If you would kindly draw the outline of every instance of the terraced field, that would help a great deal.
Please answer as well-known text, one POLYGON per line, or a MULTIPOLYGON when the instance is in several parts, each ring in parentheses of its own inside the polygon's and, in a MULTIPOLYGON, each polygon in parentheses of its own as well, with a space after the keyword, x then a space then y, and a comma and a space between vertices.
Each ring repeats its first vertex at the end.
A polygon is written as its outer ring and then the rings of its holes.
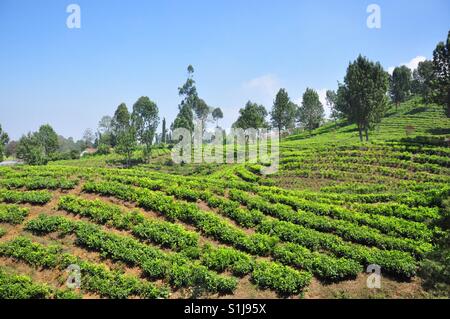
POLYGON ((0 298, 10 297, 13 285, 19 297, 74 298, 141 298, 242 297, 246 298, 307 297, 414 297, 424 296, 417 273, 420 260, 434 249, 442 230, 433 223, 440 218, 442 202, 450 195, 450 150, 447 143, 450 122, 436 105, 422 106, 415 100, 404 104, 385 118, 369 143, 359 143, 354 128, 343 123, 327 125, 313 132, 289 136, 282 142, 280 171, 271 177, 260 176, 258 165, 231 165, 213 168, 206 173, 187 167, 185 175, 164 164, 169 152, 161 151, 155 160, 156 164, 125 169, 110 167, 102 159, 60 162, 40 167, 27 166, 0 168, 0 298), (371 292, 365 285, 366 266, 378 264, 382 270, 384 289, 371 292), (78 265, 81 271, 81 289, 67 289, 68 265, 78 265))

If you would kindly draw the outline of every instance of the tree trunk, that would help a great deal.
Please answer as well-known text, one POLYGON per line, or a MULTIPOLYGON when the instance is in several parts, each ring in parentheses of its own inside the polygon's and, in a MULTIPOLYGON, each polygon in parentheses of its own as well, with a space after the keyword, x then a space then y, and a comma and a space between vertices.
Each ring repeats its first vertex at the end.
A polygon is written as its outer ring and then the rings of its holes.
POLYGON ((147 163, 150 163, 151 159, 151 144, 147 144, 146 147, 147 148, 146 153, 147 153, 146 156, 147 163))
POLYGON ((362 129, 361 125, 358 124, 359 135, 360 141, 361 143, 363 141, 362 130, 362 129))

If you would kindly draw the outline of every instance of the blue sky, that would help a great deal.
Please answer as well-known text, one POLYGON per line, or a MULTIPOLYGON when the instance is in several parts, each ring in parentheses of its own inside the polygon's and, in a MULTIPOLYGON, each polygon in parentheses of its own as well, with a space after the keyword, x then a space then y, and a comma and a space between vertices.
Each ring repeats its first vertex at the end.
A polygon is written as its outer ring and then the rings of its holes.
POLYGON ((50 123, 59 134, 80 138, 87 127, 95 129, 102 115, 112 115, 119 104, 124 101, 129 107, 141 96, 148 96, 158 104, 161 118, 165 116, 169 124, 176 115, 180 100, 176 89, 185 81, 187 65, 193 64, 199 94, 209 105, 223 108, 225 117, 221 125, 228 126, 237 118, 237 112, 249 99, 271 108, 274 96, 280 87, 286 88, 292 99, 299 101, 306 87, 315 88, 322 96, 326 89, 335 89, 338 81, 342 81, 348 63, 360 53, 381 63, 386 69, 402 64, 415 65, 423 58, 431 58, 435 45, 444 39, 450 27, 450 0, 331 1, 268 0, 203 0, 179 1, 52 0, 42 1, 0 0, 0 124, 15 140, 26 132, 35 130, 43 123, 50 123), (369 29, 366 24, 367 5, 377 3, 381 9, 381 29, 369 29), (81 9, 81 29, 68 29, 66 6, 77 3, 81 9))

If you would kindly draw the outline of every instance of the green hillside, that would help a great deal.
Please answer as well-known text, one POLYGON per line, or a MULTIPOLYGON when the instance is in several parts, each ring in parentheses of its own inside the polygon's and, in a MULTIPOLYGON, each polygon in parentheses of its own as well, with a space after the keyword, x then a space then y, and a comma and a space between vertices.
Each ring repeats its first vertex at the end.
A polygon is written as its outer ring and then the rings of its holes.
POLYGON ((446 117, 441 106, 435 105, 423 105, 417 97, 400 105, 397 110, 393 109, 388 113, 370 134, 370 141, 361 143, 358 138, 357 130, 355 125, 347 125, 342 121, 335 123, 329 123, 311 132, 304 132, 287 137, 281 144, 281 169, 278 175, 286 187, 290 182, 296 182, 296 186, 301 187, 303 182, 312 179, 318 184, 344 182, 383 183, 378 188, 402 187, 409 182, 434 183, 443 184, 448 183, 450 160, 449 142, 450 132, 450 119, 446 117), (300 177, 304 180, 296 180, 291 177, 300 177))
MULTIPOLYGON (((72 296, 120 298, 218 298, 230 296, 245 298, 303 297, 308 298, 414 298, 441 294, 449 272, 445 263, 445 225, 442 221, 450 189, 450 151, 446 142, 450 121, 437 105, 424 106, 417 100, 412 100, 391 111, 371 134, 371 141, 360 143, 354 126, 343 123, 328 124, 314 131, 289 136, 282 141, 280 168, 274 176, 260 176, 258 165, 176 165, 167 163, 168 150, 161 150, 149 164, 139 164, 129 169, 117 168, 114 155, 59 162, 43 166, 0 167, 0 268, 8 286, 19 273, 26 276, 28 284, 47 289, 43 296, 54 299, 56 292, 65 290, 66 267, 70 264, 80 265, 84 285, 72 296), (382 288, 369 289, 366 284, 366 268, 373 263, 381 267, 382 288)), ((7 286, 5 293, 29 293, 7 286)))
MULTIPOLYGON (((370 140, 373 142, 381 141, 400 140, 406 138, 412 138, 420 136, 425 136, 438 138, 442 138, 450 136, 450 119, 446 117, 442 106, 434 104, 424 104, 418 96, 410 100, 399 105, 397 110, 393 105, 392 107, 370 135, 370 140)), ((312 144, 326 144, 359 142, 356 125, 348 125, 342 121, 338 121, 337 124, 330 122, 313 131, 290 135, 283 144, 286 148, 301 146, 306 147, 312 144)))

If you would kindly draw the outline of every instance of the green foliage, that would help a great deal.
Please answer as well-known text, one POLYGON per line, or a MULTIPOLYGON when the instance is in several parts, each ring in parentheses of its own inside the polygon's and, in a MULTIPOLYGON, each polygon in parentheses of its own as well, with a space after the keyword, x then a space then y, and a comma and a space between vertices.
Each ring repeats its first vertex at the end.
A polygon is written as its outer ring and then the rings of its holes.
POLYGON ((193 117, 193 113, 192 110, 189 105, 185 104, 184 104, 180 106, 180 110, 171 127, 172 131, 178 128, 184 128, 190 131, 191 133, 194 129, 193 117))
POLYGON ((206 246, 202 253, 201 258, 201 262, 210 269, 220 272, 222 272, 226 270, 230 270, 234 275, 239 276, 243 276, 248 274, 252 272, 255 264, 255 260, 247 254, 237 251, 233 249, 223 247, 217 248, 213 248, 210 246, 206 246))
POLYGON ((245 167, 240 166, 235 169, 235 171, 236 175, 241 178, 245 181, 255 183, 253 182, 257 182, 260 180, 259 176, 256 175, 245 168, 245 167))
POLYGON ((248 100, 244 108, 239 109, 239 116, 235 123, 233 124, 233 128, 240 128, 246 130, 246 129, 255 128, 253 129, 267 128, 268 124, 266 120, 267 112, 263 105, 259 105, 248 100))
POLYGON ((402 102, 406 100, 410 93, 411 87, 411 81, 412 75, 411 71, 408 67, 404 66, 394 68, 391 79, 390 88, 390 95, 393 102, 397 105, 402 102))
MULTIPOLYGON (((131 276, 125 275, 117 271, 108 270, 105 265, 91 263, 80 259, 70 254, 62 253, 60 247, 55 245, 46 246, 32 241, 24 237, 18 237, 11 241, 0 244, 0 255, 11 257, 25 262, 35 267, 55 268, 65 270, 70 265, 74 264, 79 266, 81 271, 82 289, 91 292, 97 293, 103 297, 114 298, 119 299, 134 296, 139 296, 145 298, 159 298, 168 296, 166 287, 158 287, 150 283, 131 276)), ((56 295, 60 298, 73 297, 73 294, 61 291, 56 295)))
MULTIPOLYGON (((347 229, 355 235, 359 232, 364 233, 363 237, 367 240, 372 237, 376 237, 382 242, 386 241, 390 242, 393 238, 382 237, 378 232, 369 230, 365 225, 378 230, 388 235, 402 238, 404 237, 429 241, 434 236, 433 231, 424 224, 404 220, 400 218, 382 216, 380 215, 367 214, 349 210, 337 205, 316 202, 292 196, 282 195, 275 195, 267 192, 261 194, 264 198, 270 201, 287 204, 293 207, 297 211, 295 212, 288 207, 278 204, 269 204, 265 200, 256 198, 250 198, 241 192, 233 191, 231 195, 252 208, 256 208, 275 216, 283 220, 287 220, 292 222, 311 226, 314 228, 312 220, 316 219, 318 224, 324 223, 331 227, 334 223, 336 226, 335 233, 339 233, 345 229, 347 229), (329 216, 334 218, 334 220, 322 219, 307 213, 309 212, 313 213, 317 216, 329 216), (359 230, 350 231, 354 227, 359 227, 359 230), (344 220, 350 222, 345 224, 344 220)), ((380 244, 384 247, 388 243, 380 244)), ((410 246, 406 244, 405 248, 410 246)))
POLYGON ((119 133, 117 136, 116 140, 117 144, 116 145, 115 150, 117 153, 125 156, 127 161, 127 165, 130 166, 132 154, 135 149, 137 148, 136 139, 134 128, 130 127, 127 131, 119 133))
POLYGON ((0 244, 0 255, 5 256, 11 257, 20 260, 24 260, 29 264, 36 267, 52 268, 56 267, 58 263, 58 259, 61 252, 60 246, 55 245, 51 245, 44 248, 41 244, 32 242, 30 239, 23 237, 17 237, 12 241, 0 244))
POLYGON ((259 286, 262 287, 274 287, 275 290, 282 295, 292 295, 301 293, 304 288, 309 285, 311 278, 311 274, 307 272, 301 272, 276 263, 262 262, 257 263, 250 279, 259 286))
POLYGON ((73 222, 65 218, 57 216, 49 217, 41 214, 38 219, 28 222, 26 228, 30 231, 41 234, 45 234, 47 232, 60 231, 64 233, 68 233, 68 229, 76 235, 78 244, 87 248, 100 251, 104 257, 108 257, 116 261, 122 261, 132 265, 139 266, 149 278, 157 278, 164 279, 174 287, 178 288, 183 287, 193 287, 197 286, 202 287, 210 292, 230 293, 236 288, 236 279, 218 275, 208 270, 206 267, 190 261, 181 254, 167 253, 147 245, 141 243, 132 238, 103 231, 98 226, 83 222, 73 222))
POLYGON ((450 258, 450 236, 447 231, 446 236, 441 240, 439 242, 436 250, 428 254, 424 260, 420 262, 419 276, 423 278, 425 288, 437 296, 445 296, 446 298, 450 297, 450 263, 448 262, 450 258))
POLYGON ((294 128, 295 123, 295 116, 297 111, 297 107, 290 99, 286 90, 284 89, 280 89, 277 94, 270 114, 271 116, 272 125, 277 128, 281 132, 282 130, 294 128))
POLYGON ((50 159, 54 158, 59 147, 58 136, 50 125, 46 124, 41 126, 37 132, 32 133, 22 136, 18 143, 16 152, 18 158, 24 160, 26 164, 35 165, 45 165, 50 159))
POLYGON ((156 104, 147 97, 140 97, 137 102, 133 106, 133 111, 131 116, 132 124, 135 128, 137 137, 140 142, 145 145, 145 154, 150 156, 151 147, 156 134, 156 130, 159 124, 158 108, 156 104))
POLYGON ((127 107, 125 103, 121 103, 117 108, 112 119, 111 124, 112 129, 115 136, 116 136, 120 133, 129 129, 130 125, 130 114, 127 107))
POLYGON ((87 217, 101 224, 110 224, 118 228, 131 230, 134 235, 141 239, 150 241, 175 250, 190 247, 197 246, 198 242, 198 235, 185 229, 179 225, 147 218, 141 212, 124 212, 118 206, 105 203, 99 200, 90 201, 72 196, 64 196, 60 198, 58 207, 72 213, 87 217))
POLYGON ((49 124, 46 124, 41 126, 36 134, 37 141, 41 144, 44 149, 45 154, 47 157, 56 152, 58 148, 58 137, 56 133, 53 129, 49 124))
POLYGON ((436 296, 448 298, 450 297, 450 220, 450 196, 443 202, 442 209, 442 218, 435 223, 440 225, 445 232, 441 236, 436 244, 436 249, 426 255, 424 259, 420 262, 419 275, 424 280, 424 287, 434 295, 436 296))
POLYGON ((216 122, 216 127, 218 127, 218 123, 219 119, 222 119, 224 115, 223 114, 223 110, 222 112, 221 108, 215 108, 212 112, 213 121, 214 119, 216 122))
POLYGON ((379 62, 375 63, 370 61, 364 57, 360 56, 349 65, 343 84, 340 85, 337 94, 337 102, 336 107, 351 123, 355 123, 358 128, 361 142, 362 140, 362 134, 364 131, 368 141, 368 130, 381 120, 387 108, 387 99, 386 94, 388 87, 388 81, 389 75, 383 69, 379 62))
POLYGON ((97 152, 96 153, 100 155, 106 155, 111 153, 111 147, 109 142, 105 142, 101 140, 100 140, 97 148, 97 152))
POLYGON ((0 268, 0 299, 42 299, 51 297, 51 289, 46 285, 35 283, 32 281, 30 277, 22 275, 14 275, 6 273, 3 269, 0 268))
POLYGON ((132 118, 125 104, 123 103, 118 106, 118 107, 113 118, 112 123, 115 140, 116 145, 115 150, 117 153, 125 156, 127 161, 127 165, 130 166, 131 157, 133 152, 137 147, 136 134, 136 128, 132 124, 132 118))
POLYGON ((285 264, 294 265, 302 269, 308 270, 318 277, 326 281, 337 281, 354 278, 362 271, 362 266, 357 262, 351 259, 343 258, 335 258, 331 256, 317 252, 312 252, 306 248, 293 243, 285 243, 277 246, 274 251, 274 255, 277 260, 285 264))
POLYGON ((39 140, 36 134, 27 133, 29 134, 21 137, 18 143, 17 148, 17 157, 22 160, 26 163, 30 165, 43 165, 47 164, 48 160, 45 153, 45 149, 39 140))
POLYGON ((412 92, 421 96, 426 103, 431 103, 434 99, 435 93, 434 86, 435 80, 435 76, 433 62, 429 60, 424 60, 426 61, 419 62, 417 69, 413 71, 412 92))
POLYGON ((203 99, 200 98, 199 97, 195 103, 195 107, 194 111, 198 120, 200 120, 202 127, 203 131, 207 130, 206 129, 206 123, 209 113, 210 115, 211 109, 203 99))
POLYGON ((317 92, 313 89, 307 88, 303 95, 302 102, 301 106, 298 108, 297 117, 298 122, 306 129, 310 131, 316 128, 320 125, 323 120, 324 115, 324 111, 323 106, 319 99, 317 92))
POLYGON ((48 203, 52 199, 52 194, 47 191, 16 191, 10 190, 0 189, 0 202, 15 203, 27 203, 41 205, 48 203))
POLYGON ((193 111, 196 110, 196 104, 198 100, 197 90, 195 84, 193 77, 194 69, 190 64, 187 69, 188 73, 188 77, 186 81, 183 86, 179 87, 179 94, 182 98, 182 100, 178 107, 179 108, 179 112, 171 126, 172 131, 178 128, 184 128, 193 133, 194 128, 193 117, 193 111))
POLYGON ((448 32, 447 38, 445 42, 439 42, 434 51, 433 52, 433 66, 435 77, 435 81, 434 85, 436 89, 435 101, 440 104, 445 105, 446 111, 447 116, 450 117, 450 29, 448 32))
POLYGON ((206 201, 209 207, 218 209, 219 213, 232 219, 242 226, 248 228, 253 227, 260 223, 263 217, 263 215, 260 211, 254 210, 249 211, 241 208, 239 204, 206 192, 202 194, 202 199, 206 201))
POLYGON ((298 244, 312 250, 320 250, 324 249, 332 253, 337 256, 352 259, 365 265, 375 263, 381 266, 387 272, 398 276, 411 277, 415 274, 416 264, 414 259, 409 253, 392 250, 381 250, 374 247, 370 248, 360 245, 346 242, 339 237, 333 234, 325 233, 310 229, 284 221, 266 220, 257 227, 258 231, 270 234, 275 235, 284 241, 298 244))
POLYGON ((1 125, 0 126, 0 162, 2 162, 4 157, 5 152, 5 148, 9 141, 9 137, 7 133, 3 131, 1 125))
MULTIPOLYGON (((58 189, 57 181, 75 182, 83 178, 83 191, 114 197, 161 215, 168 221, 151 218, 144 213, 124 210, 122 205, 114 205, 98 200, 93 201, 71 196, 61 196, 59 208, 107 227, 97 228, 92 224, 55 216, 40 217, 27 223, 26 229, 39 236, 56 231, 59 235, 72 234, 80 247, 101 253, 103 257, 142 269, 146 278, 159 279, 175 288, 188 287, 195 292, 232 292, 237 280, 226 275, 249 276, 255 284, 286 294, 287 287, 274 280, 280 271, 274 264, 313 275, 325 283, 353 279, 369 264, 379 264, 385 273, 398 278, 410 278, 416 274, 417 264, 424 265, 423 256, 429 264, 424 267, 437 284, 441 272, 445 275, 442 259, 432 259, 430 250, 442 234, 441 226, 430 224, 440 218, 439 206, 450 192, 448 175, 450 151, 425 131, 445 124, 440 106, 432 105, 422 110, 419 98, 413 98, 402 104, 379 124, 389 133, 377 133, 377 139, 363 147, 354 140, 337 145, 326 143, 330 135, 347 138, 354 134, 354 126, 328 124, 311 132, 311 139, 306 132, 282 141, 280 175, 289 183, 290 176, 299 181, 320 177, 321 190, 293 190, 272 186, 279 182, 278 176, 272 179, 259 175, 260 165, 237 165, 221 169, 209 176, 201 172, 194 176, 179 176, 151 170, 56 167, 34 167, 0 168, 0 183, 9 188, 39 188, 58 189), (419 134, 400 140, 399 127, 406 125, 413 121, 419 134), (271 258, 270 271, 260 278, 259 257, 271 258), (198 240, 198 232, 217 241, 219 245, 210 246, 198 240), (112 228, 126 231, 113 238, 112 228), (194 228, 188 231, 180 222, 194 228), (386 142, 392 136, 398 139, 386 142)), ((112 295, 123 296, 122 292, 111 292, 112 295)))
POLYGON ((11 178, 7 178, 0 180, 0 185, 9 189, 16 188, 20 188, 24 187, 28 190, 49 189, 57 189, 66 190, 73 189, 78 184, 78 180, 74 180, 63 177, 58 178, 46 177, 25 177, 11 178))
POLYGON ((83 297, 77 292, 72 290, 62 289, 55 289, 45 284, 38 283, 34 282, 29 276, 13 274, 11 274, 1 268, 0 269, 0 298, 3 299, 71 299, 80 299, 83 297))
POLYGON ((7 223, 15 225, 20 224, 21 224, 28 215, 29 211, 27 208, 21 208, 16 205, 8 205, 0 204, 0 223, 7 223))
MULTIPOLYGON (((89 200, 75 196, 59 196, 58 209, 77 216, 66 217, 59 214, 42 214, 26 223, 24 230, 38 237, 57 232, 38 241, 45 243, 49 237, 70 245, 73 239, 80 249, 96 252, 117 270, 126 267, 140 268, 140 276, 127 276, 102 264, 95 264, 66 253, 66 246, 39 244, 21 236, 0 244, 0 255, 31 265, 37 269, 64 270, 73 263, 81 266, 83 278, 82 294, 91 293, 110 298, 163 298, 169 296, 167 287, 153 284, 149 280, 160 280, 174 289, 187 288, 197 298, 201 292, 228 294, 236 289, 238 277, 248 276, 258 287, 271 289, 284 296, 302 293, 314 276, 325 283, 354 279, 370 264, 381 265, 382 272, 399 279, 409 279, 419 272, 426 288, 436 296, 449 295, 448 215, 446 198, 450 193, 450 152, 447 146, 449 119, 443 116, 442 105, 449 101, 448 41, 437 45, 432 61, 421 62, 411 81, 410 71, 404 66, 393 71, 389 94, 398 107, 385 115, 388 77, 380 65, 360 56, 348 66, 346 77, 337 92, 327 91, 327 105, 331 108, 334 121, 321 125, 323 108, 315 91, 307 88, 299 114, 302 126, 307 129, 281 140, 279 172, 271 177, 260 175, 261 165, 205 166, 166 166, 167 158, 132 169, 101 168, 122 163, 121 155, 126 155, 128 163, 141 161, 142 150, 147 156, 155 136, 157 143, 170 139, 164 118, 161 139, 156 133, 158 114, 157 106, 145 96, 135 103, 131 116, 125 104, 118 106, 113 118, 105 117, 100 122, 96 143, 100 153, 111 155, 70 160, 70 150, 77 150, 86 143, 58 137, 59 148, 55 150, 54 130, 46 124, 38 132, 22 137, 16 153, 28 163, 37 164, 60 160, 45 167, 0 167, 0 202, 43 205, 51 200, 51 193, 28 190, 72 190, 82 181, 84 192, 114 197, 112 205, 103 199, 89 200), (371 143, 358 144, 356 132, 367 134, 371 129, 371 143), (143 208, 147 211, 129 210, 123 206, 143 208), (137 141, 145 145, 145 149, 136 146, 137 141)), ((179 113, 171 128, 184 127, 192 131, 194 116, 205 124, 210 114, 216 122, 224 116, 219 108, 213 110, 198 96, 192 69, 189 65, 187 81, 179 89, 180 98, 179 113)), ((65 298, 80 297, 78 293, 57 290, 0 271, 0 298, 65 298)), ((295 107, 285 90, 281 89, 276 96, 271 114, 271 125, 280 129, 292 129, 295 107)), ((234 126, 242 129, 268 127, 264 106, 247 102, 234 126)), ((29 209, 10 204, 0 204, 0 223, 21 224, 28 215, 29 209)), ((170 153, 169 148, 152 149, 152 159, 170 153)), ((0 161, 7 139, 0 128, 0 161)), ((11 225, 0 231, 0 236, 14 236, 11 225)))
POLYGON ((36 218, 28 221, 25 226, 26 230, 36 234, 42 235, 58 231, 63 234, 68 234, 74 232, 76 225, 69 220, 64 218, 63 216, 48 216, 44 214, 41 214, 36 218))
MULTIPOLYGON (((280 249, 269 235, 256 234, 251 236, 240 234, 219 220, 213 221, 212 216, 206 213, 198 214, 193 206, 185 205, 171 205, 172 200, 168 197, 160 196, 157 204, 156 198, 147 193, 144 206, 149 209, 161 212, 165 215, 170 213, 172 218, 179 218, 184 221, 192 223, 198 218, 201 218, 202 222, 194 225, 207 234, 214 237, 225 243, 230 243, 239 249, 245 250, 253 254, 265 255, 274 251, 277 252, 274 256, 284 262, 292 264, 299 267, 303 267, 307 264, 294 258, 289 259, 279 253, 280 249), (187 216, 183 216, 183 207, 192 209, 187 211, 187 216), (163 197, 168 201, 163 205, 163 197), (207 223, 209 218, 211 218, 211 223, 207 223), (150 197, 154 198, 151 204, 150 197), (172 214, 177 211, 177 215, 172 214), (167 209, 163 208, 167 205, 167 209)), ((353 275, 359 264, 351 261, 334 260, 332 257, 326 258, 320 254, 316 254, 315 258, 322 258, 328 261, 327 267, 329 267, 328 274, 322 269, 318 263, 309 266, 312 272, 319 274, 323 274, 324 277, 329 276, 328 280, 332 280, 335 278, 349 276, 353 275)), ((229 205, 225 200, 210 195, 208 196, 202 196, 212 207, 219 207, 220 213, 227 215, 238 221, 243 220, 238 217, 241 212, 246 212, 234 204, 229 205)), ((261 221, 261 212, 247 220, 252 220, 251 225, 259 224, 261 221)), ((127 194, 121 196, 132 197, 121 190, 120 194, 127 194)), ((219 264, 216 269, 220 269, 220 262, 216 262, 219 264)), ((225 261, 224 265, 229 265, 225 261)))

